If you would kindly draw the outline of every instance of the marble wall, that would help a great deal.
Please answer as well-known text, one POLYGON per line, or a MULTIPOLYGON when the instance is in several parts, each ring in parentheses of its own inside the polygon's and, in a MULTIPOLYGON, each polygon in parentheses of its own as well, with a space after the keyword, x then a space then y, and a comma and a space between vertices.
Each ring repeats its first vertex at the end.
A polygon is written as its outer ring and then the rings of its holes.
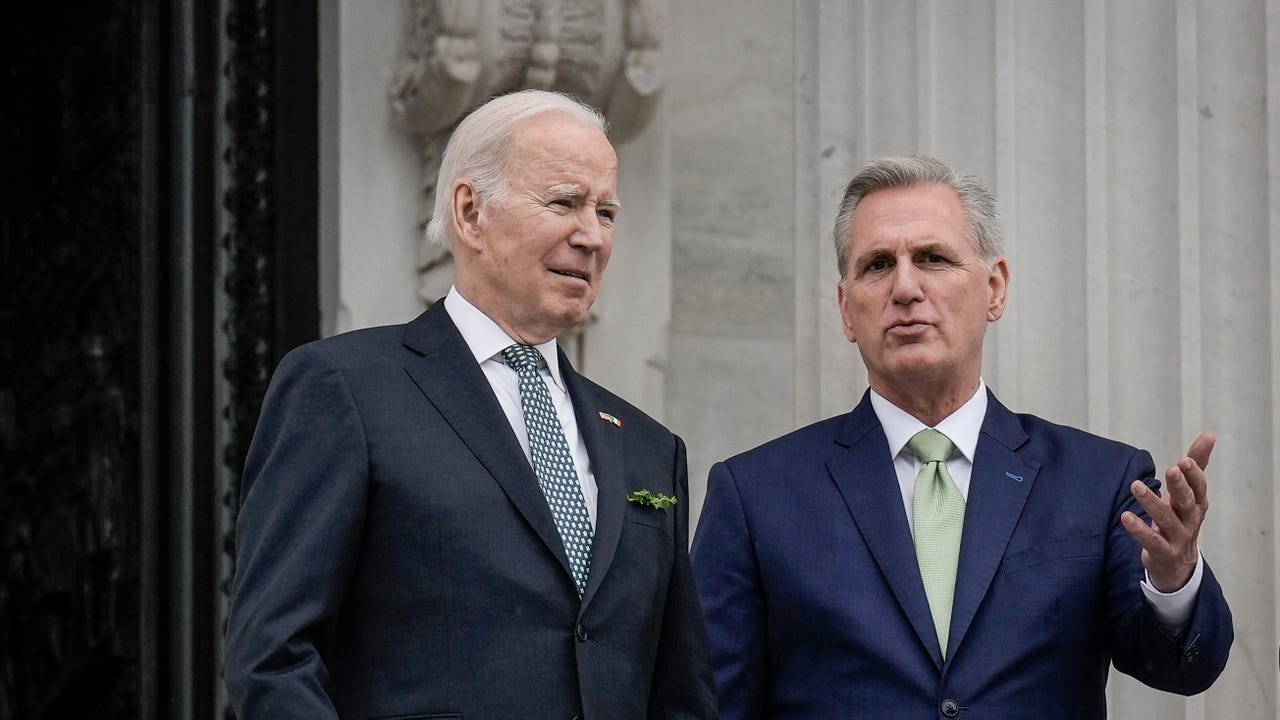
POLYGON ((669 57, 684 73, 673 77, 667 99, 672 124, 674 276, 666 420, 690 442, 691 473, 700 479, 709 463, 792 427, 847 410, 865 388, 865 373, 838 325, 829 231, 842 186, 862 161, 883 154, 932 153, 991 182, 1007 213, 1012 285, 1008 314, 989 332, 984 377, 1007 405, 1149 448, 1161 465, 1171 463, 1202 428, 1219 434, 1211 470, 1212 509, 1201 542, 1236 611, 1237 642, 1224 677, 1206 694, 1186 700, 1147 689, 1117 673, 1110 688, 1113 717, 1236 718, 1277 716, 1277 556, 1280 377, 1280 115, 1265 102, 1280 90, 1280 3, 1256 1, 898 2, 823 1, 776 4, 674 3, 669 57))
MULTIPOLYGON (((1276 718, 1280 681, 1276 664, 1280 601, 1280 477, 1280 115, 1266 100, 1280 96, 1280 0, 797 0, 793 3, 705 0, 668 3, 662 40, 665 90, 657 115, 641 136, 619 147, 625 208, 614 257, 583 354, 583 370, 661 418, 688 441, 695 514, 711 463, 806 423, 847 410, 865 389, 865 370, 839 328, 830 230, 840 190, 862 160, 883 154, 928 153, 982 176, 997 190, 1007 215, 1012 284, 1008 313, 988 334, 984 377, 1006 405, 1149 448, 1161 465, 1172 462, 1203 427, 1220 437, 1211 468, 1212 509, 1201 540, 1236 612, 1237 642, 1224 677, 1202 697, 1183 699, 1148 690, 1116 674, 1110 686, 1113 718, 1276 718)), ((409 319, 416 311, 417 150, 392 121, 385 94, 409 15, 404 4, 325 0, 322 108, 326 331, 409 319)))

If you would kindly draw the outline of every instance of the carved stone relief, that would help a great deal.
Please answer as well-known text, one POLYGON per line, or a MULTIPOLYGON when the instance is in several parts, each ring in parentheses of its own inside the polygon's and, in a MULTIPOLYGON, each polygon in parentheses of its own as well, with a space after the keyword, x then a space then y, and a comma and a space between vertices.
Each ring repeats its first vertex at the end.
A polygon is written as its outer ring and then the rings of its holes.
MULTIPOLYGON (((391 83, 390 100, 405 130, 419 139, 422 150, 422 211, 418 219, 419 228, 425 227, 433 203, 440 152, 457 122, 471 109, 490 96, 521 89, 538 88, 568 92, 604 111, 610 122, 610 139, 617 144, 639 134, 651 118, 661 90, 659 9, 662 0, 413 0, 406 54, 391 83)), ((418 246, 419 298, 428 305, 445 295, 452 281, 452 263, 449 251, 423 242, 418 246)), ((579 330, 565 349, 573 355, 583 339, 579 330)))

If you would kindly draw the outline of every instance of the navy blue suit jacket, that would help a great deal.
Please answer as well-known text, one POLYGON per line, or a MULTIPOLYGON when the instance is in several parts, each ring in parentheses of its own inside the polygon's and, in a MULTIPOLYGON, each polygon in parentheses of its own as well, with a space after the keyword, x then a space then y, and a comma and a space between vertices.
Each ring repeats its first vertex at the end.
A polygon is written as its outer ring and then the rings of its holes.
POLYGON ((947 656, 944 663, 930 614, 887 441, 867 396, 850 414, 814 424, 715 466, 694 544, 693 563, 706 614, 721 713, 726 720, 754 718, 940 718, 957 709, 960 718, 1104 718, 1104 689, 1110 664, 1156 688, 1189 695, 1207 689, 1224 666, 1233 637, 1231 617, 1219 585, 1207 566, 1191 623, 1180 637, 1172 638, 1160 626, 1138 587, 1143 574, 1139 548, 1119 523, 1122 511, 1131 510, 1147 518, 1128 490, 1134 478, 1158 487, 1149 453, 1031 416, 1013 414, 991 396, 976 450, 966 510, 947 656))
POLYGON ((410 324, 352 332, 306 345, 287 355, 273 378, 248 458, 237 530, 237 566, 226 638, 226 680, 232 703, 242 719, 342 718, 707 718, 715 715, 702 618, 687 556, 686 460, 683 442, 635 408, 574 372, 562 355, 561 366, 598 484, 598 514, 588 586, 580 602, 549 507, 493 391, 440 302, 410 324), (626 501, 628 493, 642 488, 678 497, 676 507, 661 511, 626 501), (601 411, 620 419, 620 426, 599 417, 601 411))

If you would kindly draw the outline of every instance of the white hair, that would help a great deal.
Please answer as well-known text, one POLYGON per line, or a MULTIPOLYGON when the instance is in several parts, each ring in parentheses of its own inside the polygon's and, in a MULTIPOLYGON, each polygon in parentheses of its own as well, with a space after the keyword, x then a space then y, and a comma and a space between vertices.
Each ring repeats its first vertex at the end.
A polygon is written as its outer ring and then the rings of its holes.
POLYGON ((435 200, 432 214, 425 230, 426 242, 448 249, 450 245, 449 229, 453 186, 459 179, 466 178, 472 182, 479 197, 490 202, 502 202, 509 188, 507 181, 509 146, 512 128, 520 121, 543 114, 556 114, 604 133, 607 128, 606 120, 599 111, 567 94, 545 90, 529 89, 498 96, 489 100, 464 117, 453 132, 444 150, 435 187, 435 200))

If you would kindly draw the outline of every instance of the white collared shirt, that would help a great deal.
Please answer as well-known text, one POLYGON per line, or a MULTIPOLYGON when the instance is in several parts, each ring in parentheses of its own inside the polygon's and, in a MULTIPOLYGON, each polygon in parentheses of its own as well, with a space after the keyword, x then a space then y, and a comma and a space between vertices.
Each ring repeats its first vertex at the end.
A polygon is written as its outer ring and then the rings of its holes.
MULTIPOLYGON (((915 484, 920 462, 906 446, 911 437, 928 426, 871 389, 871 404, 880 422, 892 456, 908 524, 914 536, 913 517, 913 504, 915 484)), ((988 404, 985 381, 980 378, 978 388, 972 397, 934 428, 949 437, 958 450, 946 463, 947 469, 967 503, 975 452, 988 404)), ((1200 555, 1191 578, 1183 588, 1172 593, 1162 593, 1151 586, 1149 576, 1140 582, 1140 587, 1161 623, 1176 631, 1181 630, 1191 618, 1203 574, 1203 559, 1200 555)))
MULTIPOLYGON (((445 308, 489 382, 532 468, 532 459, 520 396, 518 375, 502 358, 502 350, 518 342, 508 336, 499 325, 463 297, 454 286, 443 300, 445 308)), ((539 370, 547 386, 569 447, 593 529, 596 525, 597 487, 586 446, 580 432, 570 396, 561 373, 557 351, 557 344, 554 339, 533 347, 543 356, 545 363, 539 370)))
MULTIPOLYGON (((915 484, 920 465, 919 460, 906 446, 912 437, 927 426, 871 389, 870 397, 872 405, 887 439, 910 528, 914 531, 912 513, 915 484)), ((967 502, 974 456, 981 428, 987 410, 987 395, 984 381, 980 380, 978 390, 966 403, 938 424, 936 429, 948 437, 958 450, 946 463, 947 469, 967 502)))

